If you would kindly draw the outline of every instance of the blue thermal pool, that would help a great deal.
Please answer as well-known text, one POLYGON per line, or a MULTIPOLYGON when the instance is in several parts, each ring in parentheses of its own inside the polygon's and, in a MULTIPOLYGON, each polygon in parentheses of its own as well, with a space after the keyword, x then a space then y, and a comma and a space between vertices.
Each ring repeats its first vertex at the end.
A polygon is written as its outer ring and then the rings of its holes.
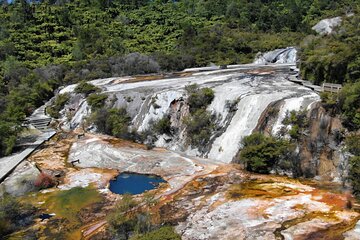
POLYGON ((110 186, 109 188, 111 192, 118 194, 123 194, 127 193, 135 195, 136 194, 140 194, 148 190, 154 189, 158 187, 159 183, 163 183, 167 181, 158 176, 152 175, 148 175, 132 173, 120 173, 115 180, 111 180, 110 182, 110 186))

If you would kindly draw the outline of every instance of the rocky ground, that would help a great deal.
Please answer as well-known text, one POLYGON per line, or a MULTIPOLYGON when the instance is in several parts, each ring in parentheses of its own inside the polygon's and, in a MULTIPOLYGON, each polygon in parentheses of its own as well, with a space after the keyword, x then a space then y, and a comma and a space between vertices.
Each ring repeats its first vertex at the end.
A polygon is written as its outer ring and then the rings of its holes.
MULTIPOLYGON (((87 239, 106 237, 106 215, 114 206, 119 196, 110 192, 107 187, 109 180, 120 172, 127 171, 159 175, 169 182, 155 191, 159 203, 152 209, 159 213, 161 221, 173 224, 183 239, 318 239, 358 239, 360 214, 351 208, 354 201, 349 194, 334 192, 320 189, 297 180, 281 177, 250 174, 231 164, 218 164, 205 159, 188 157, 178 153, 159 148, 147 150, 145 146, 101 135, 87 134, 80 140, 74 132, 67 134, 59 134, 29 158, 19 169, 38 166, 40 170, 51 174, 58 179, 59 184, 57 188, 53 188, 29 195, 25 199, 35 204, 46 212, 56 214, 51 219, 37 222, 31 229, 44 238, 54 237, 59 226, 69 229, 68 239, 78 239, 82 236, 87 239), (76 221, 59 210, 51 202, 58 194, 74 187, 96 188, 102 200, 89 205, 78 211, 76 221), (80 160, 80 163, 70 164, 75 160, 80 160)), ((19 171, 6 181, 16 181, 23 171, 19 171)))

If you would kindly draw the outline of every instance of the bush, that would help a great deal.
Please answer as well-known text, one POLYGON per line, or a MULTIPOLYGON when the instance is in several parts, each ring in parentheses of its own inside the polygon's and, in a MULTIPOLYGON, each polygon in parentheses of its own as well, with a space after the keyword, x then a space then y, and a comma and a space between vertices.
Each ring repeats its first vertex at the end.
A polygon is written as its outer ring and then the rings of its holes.
POLYGON ((351 156, 349 163, 350 167, 349 168, 349 179, 351 182, 353 189, 353 193, 359 197, 360 195, 360 156, 353 156, 352 158, 351 156))
POLYGON ((321 92, 320 94, 322 105, 329 113, 335 116, 338 112, 339 114, 339 94, 326 92, 321 92))
POLYGON ((208 112, 204 109, 198 109, 198 110, 194 112, 191 116, 185 117, 184 122, 186 126, 187 135, 190 140, 190 144, 193 146, 201 147, 202 146, 206 146, 215 128, 215 117, 213 116, 208 112))
POLYGON ((159 134, 170 134, 171 128, 171 124, 170 117, 167 115, 166 114, 163 118, 154 123, 152 127, 153 131, 159 134))
POLYGON ((40 173, 34 183, 34 186, 39 189, 43 189, 50 188, 54 186, 55 186, 55 181, 52 176, 49 175, 45 173, 40 173))
POLYGON ((188 103, 190 107, 190 112, 194 112, 199 109, 204 108, 204 109, 211 103, 214 98, 214 91, 210 88, 201 88, 200 90, 197 84, 193 84, 185 87, 185 89, 189 95, 188 99, 188 103))
POLYGON ((21 203, 14 198, 8 195, 6 195, 0 198, 0 239, 8 234, 9 234, 18 230, 22 227, 28 226, 32 223, 34 214, 36 209, 30 205, 21 203))
POLYGON ((55 118, 59 118, 61 117, 59 113, 63 108, 68 101, 69 101, 70 97, 68 93, 64 93, 66 94, 61 94, 57 95, 55 99, 53 104, 50 106, 46 108, 46 112, 52 117, 55 118))
POLYGON ((99 94, 93 93, 89 95, 86 100, 91 107, 92 111, 96 111, 95 110, 100 108, 104 106, 106 99, 107 101, 108 96, 105 94, 99 94))
POLYGON ((92 93, 99 92, 101 89, 97 87, 92 84, 85 81, 82 81, 76 86, 75 91, 77 93, 81 93, 86 95, 86 96, 92 93))
POLYGON ((360 156, 360 135, 356 134, 352 134, 352 135, 347 136, 345 141, 346 149, 352 154, 358 156, 360 156))
POLYGON ((154 73, 159 72, 160 68, 159 64, 150 57, 137 53, 130 53, 124 57, 124 62, 123 69, 124 73, 129 74, 127 75, 142 74, 154 73))
POLYGON ((354 155, 354 156, 350 158, 349 163, 349 179, 351 182, 353 188, 354 194, 360 197, 360 135, 354 134, 349 136, 345 139, 345 143, 347 151, 354 155))
POLYGON ((301 110, 299 111, 295 111, 287 112, 285 117, 282 123, 285 125, 292 125, 292 126, 288 133, 289 133, 290 137, 294 139, 298 139, 299 138, 302 131, 306 128, 307 128, 309 123, 308 124, 307 111, 305 110, 301 110))
POLYGON ((294 125, 293 125, 289 131, 289 134, 292 139, 299 139, 300 135, 300 130, 298 125, 296 124, 294 125))
POLYGON ((337 94, 326 92, 321 92, 320 95, 322 103, 328 105, 332 106, 336 104, 337 102, 337 96, 338 98, 337 94))
POLYGON ((136 224, 135 214, 134 214, 130 211, 139 204, 133 199, 131 195, 125 194, 122 198, 117 204, 115 208, 109 216, 108 219, 109 227, 112 234, 120 238, 121 239, 128 239, 131 232, 134 231, 136 224))
POLYGON ((300 128, 304 128, 308 126, 307 111, 305 110, 298 110, 300 111, 295 111, 287 112, 285 117, 283 121, 283 124, 287 125, 291 125, 291 124, 295 125, 295 124, 299 126, 300 128))
POLYGON ((214 98, 214 93, 212 89, 208 88, 201 88, 200 90, 197 84, 186 85, 185 89, 188 95, 188 102, 190 110, 190 115, 183 120, 186 126, 187 135, 189 139, 192 146, 200 147, 204 147, 208 142, 215 127, 215 116, 211 115, 208 111, 206 111, 207 106, 211 103, 214 98))
POLYGON ((101 108, 94 113, 92 117, 92 121, 96 126, 99 132, 118 137, 119 138, 130 139, 132 135, 128 130, 128 126, 130 125, 131 119, 128 115, 125 108, 118 109, 114 108, 111 109, 101 108))
POLYGON ((279 163, 283 161, 289 154, 290 145, 288 141, 275 139, 274 137, 267 137, 260 133, 253 133, 252 135, 245 137, 242 141, 243 147, 240 153, 240 157, 239 162, 244 164, 246 170, 253 172, 262 173, 269 173, 271 169, 279 163))
POLYGON ((348 84, 344 86, 340 93, 340 104, 345 120, 345 125, 351 129, 352 130, 356 130, 360 129, 360 81, 357 82, 353 84, 348 84))
POLYGON ((190 55, 184 55, 179 53, 173 54, 168 54, 160 52, 154 53, 154 57, 159 64, 161 68, 161 70, 166 71, 180 71, 185 69, 186 68, 194 67, 196 66, 196 62, 194 56, 190 55))

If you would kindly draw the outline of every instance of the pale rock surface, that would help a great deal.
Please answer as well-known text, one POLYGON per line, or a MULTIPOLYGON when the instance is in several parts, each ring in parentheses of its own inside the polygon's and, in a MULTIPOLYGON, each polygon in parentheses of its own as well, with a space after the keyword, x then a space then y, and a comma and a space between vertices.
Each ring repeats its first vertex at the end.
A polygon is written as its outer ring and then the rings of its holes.
POLYGON ((14 196, 19 196, 31 191, 35 189, 34 184, 40 172, 35 166, 35 165, 27 161, 24 161, 18 165, 14 170, 0 185, 0 196, 1 196, 6 193, 7 193, 14 196))
POLYGON ((314 26, 311 28, 319 34, 322 35, 327 35, 332 33, 334 29, 335 28, 341 24, 342 20, 342 18, 340 17, 336 17, 334 18, 324 19, 319 22, 314 26))

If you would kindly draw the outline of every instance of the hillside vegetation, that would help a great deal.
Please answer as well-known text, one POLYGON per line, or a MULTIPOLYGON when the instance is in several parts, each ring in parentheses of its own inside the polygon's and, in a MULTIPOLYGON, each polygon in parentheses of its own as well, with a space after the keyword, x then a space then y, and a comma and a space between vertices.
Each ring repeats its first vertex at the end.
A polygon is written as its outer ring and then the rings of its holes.
MULTIPOLYGON (((178 1, 150 0, 123 1, 111 0, 57 0, 37 1, 15 0, 10 3, 2 0, 0 10, 0 155, 11 153, 25 117, 51 97, 55 89, 62 85, 98 78, 179 70, 187 67, 207 65, 212 62, 218 64, 249 63, 259 51, 266 51, 277 48, 300 44, 305 36, 312 33, 311 26, 324 17, 342 16, 351 11, 356 13, 359 7, 358 1, 354 0, 331 1, 327 0, 308 1, 288 0, 269 1, 261 0, 250 1, 244 0, 182 0, 178 1)), ((302 56, 305 75, 320 81, 329 79, 335 82, 349 81, 354 83, 358 80, 359 44, 358 16, 346 20, 345 30, 338 35, 321 38, 314 37, 310 43, 305 44, 302 56), (328 47, 336 54, 329 56, 328 47), (317 59, 326 59, 318 64, 317 59), (319 79, 318 72, 325 76, 319 79), (312 57, 320 55, 325 57, 312 57)), ((354 119, 350 112, 353 106, 343 108, 349 118, 354 119)), ((54 109, 55 116, 58 109, 54 109)))

